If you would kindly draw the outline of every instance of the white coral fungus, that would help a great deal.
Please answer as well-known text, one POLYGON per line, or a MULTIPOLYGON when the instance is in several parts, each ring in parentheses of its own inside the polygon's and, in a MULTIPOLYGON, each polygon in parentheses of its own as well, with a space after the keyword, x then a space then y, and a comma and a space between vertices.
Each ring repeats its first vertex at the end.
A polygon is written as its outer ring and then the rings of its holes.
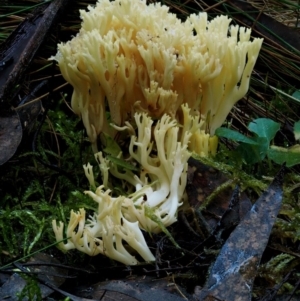
POLYGON ((99 186, 95 193, 89 192, 85 192, 92 197, 94 201, 98 203, 98 211, 86 221, 85 216, 85 210, 81 209, 77 212, 71 211, 70 221, 66 231, 67 243, 63 244, 63 231, 64 225, 60 222, 58 226, 55 220, 52 223, 56 238, 59 243, 59 248, 66 251, 77 248, 76 249, 89 255, 94 256, 100 253, 127 265, 133 265, 137 264, 136 258, 130 254, 124 246, 124 242, 129 245, 132 249, 136 250, 145 261, 154 261, 155 259, 152 254, 147 245, 137 222, 130 222, 122 215, 121 207, 125 197, 120 195, 118 198, 111 198, 109 190, 103 191, 103 186, 99 186))
POLYGON ((109 134, 110 130, 105 110, 106 105, 108 105, 112 122, 119 126, 123 126, 128 117, 132 118, 135 111, 143 111, 155 118, 161 118, 166 112, 173 118, 179 118, 181 105, 186 102, 191 110, 206 120, 209 135, 213 135, 216 128, 222 124, 234 104, 245 95, 248 89, 250 77, 262 43, 262 39, 250 40, 251 29, 230 25, 231 19, 226 16, 219 16, 209 21, 206 13, 192 14, 183 22, 177 18, 175 14, 169 13, 168 7, 157 3, 147 5, 145 0, 99 0, 95 6, 89 6, 87 11, 81 10, 82 27, 79 33, 70 42, 58 44, 58 53, 52 59, 57 60, 63 76, 73 87, 72 106, 75 112, 81 116, 94 150, 97 151, 96 139, 101 130, 109 134))
MULTIPOLYGON (((126 244, 136 250, 145 261, 153 261, 154 259, 145 241, 140 228, 153 233, 161 231, 161 227, 169 226, 177 220, 177 211, 183 200, 187 177, 187 163, 190 153, 187 149, 191 133, 187 131, 180 133, 177 123, 167 115, 163 115, 161 119, 157 121, 152 135, 153 120, 144 113, 136 113, 134 117, 137 128, 137 135, 132 136, 129 148, 130 161, 141 168, 140 174, 134 174, 131 170, 121 171, 114 164, 103 157, 101 153, 96 154, 103 172, 102 176, 107 179, 108 170, 114 176, 133 186, 135 191, 128 196, 112 197, 109 189, 105 190, 103 185, 97 188, 95 192, 89 191, 84 192, 99 204, 96 213, 86 221, 84 208, 76 213, 72 211, 66 231, 67 242, 63 244, 64 233, 64 227, 63 223, 58 224, 53 220, 53 228, 60 248, 67 251, 75 248, 90 255, 104 254, 111 258, 130 265, 138 263, 136 259, 126 250, 126 244), (152 218, 146 215, 147 207, 153 214, 152 218), (180 134, 182 137, 180 143, 180 134)), ((92 187, 96 184, 92 175, 92 167, 89 163, 84 169, 92 187)), ((132 130, 131 125, 127 124, 124 129, 132 130)))
MULTIPOLYGON (((72 105, 74 112, 81 116, 100 168, 104 185, 95 190, 86 192, 98 205, 96 212, 86 221, 84 209, 71 213, 69 224, 64 229, 64 225, 53 220, 53 228, 61 249, 67 250, 75 248, 90 255, 101 253, 126 264, 136 264, 137 260, 129 251, 129 245, 146 261, 154 260, 140 229, 156 233, 176 221, 178 208, 183 203, 187 178, 187 162, 191 150, 202 156, 214 155, 217 147, 217 138, 212 136, 217 128, 221 126, 234 104, 245 95, 248 89, 250 77, 262 43, 262 39, 250 40, 250 29, 230 25, 231 19, 225 16, 219 16, 209 21, 206 13, 192 14, 183 22, 169 12, 167 7, 158 3, 147 5, 145 0, 99 0, 95 6, 89 6, 87 11, 81 11, 82 29, 70 42, 58 44, 58 52, 54 58, 58 63, 63 76, 73 86, 72 105), (131 136, 127 160, 141 171, 135 173, 132 169, 120 168, 101 153, 98 153, 97 142, 98 135, 102 132, 109 135, 125 129, 131 136), (111 176, 118 178, 127 190, 127 195, 114 197, 109 189, 111 176), (115 124, 110 127, 109 119, 115 124)), ((92 167, 89 163, 83 168, 93 190, 96 186, 92 167)), ((125 160, 120 153, 119 160, 125 160)))

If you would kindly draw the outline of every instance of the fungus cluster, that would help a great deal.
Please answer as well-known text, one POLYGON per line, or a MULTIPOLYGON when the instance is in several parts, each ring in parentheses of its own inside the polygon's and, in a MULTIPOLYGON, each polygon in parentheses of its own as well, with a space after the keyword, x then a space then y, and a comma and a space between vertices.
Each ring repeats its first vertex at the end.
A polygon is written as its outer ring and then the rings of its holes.
POLYGON ((137 260, 129 251, 127 246, 133 248, 146 261, 155 260, 145 241, 141 230, 156 233, 175 222, 178 209, 185 197, 187 161, 192 151, 203 156, 215 155, 217 147, 217 139, 214 135, 215 129, 221 126, 234 104, 245 95, 248 89, 250 77, 262 43, 262 39, 250 40, 250 29, 230 25, 231 19, 225 16, 219 16, 209 21, 206 13, 192 14, 183 22, 170 12, 167 7, 158 3, 147 5, 145 0, 99 0, 95 6, 89 6, 87 11, 81 11, 82 29, 70 42, 58 44, 58 53, 52 58, 57 61, 63 76, 73 87, 72 108, 82 119, 102 174, 103 185, 96 187, 91 164, 83 166, 93 191, 85 191, 99 206, 92 217, 86 219, 84 208, 77 213, 72 211, 68 226, 53 220, 53 228, 60 248, 64 250, 77 249, 90 255, 103 254, 126 264, 136 264, 137 260), (125 160, 136 167, 138 171, 128 169, 122 170, 101 152, 98 152, 97 137, 102 133, 114 139, 115 135, 125 131, 131 136, 128 151, 119 154, 119 159, 125 160), (114 196, 109 186, 111 177, 118 178, 127 190, 127 194, 114 196))
MULTIPOLYGON (((152 261, 154 258, 143 238, 142 229, 151 233, 161 232, 161 225, 165 227, 170 225, 176 221, 177 211, 183 201, 187 177, 187 163, 190 153, 187 149, 190 136, 190 131, 181 132, 181 139, 179 139, 179 128, 174 120, 166 114, 158 121, 154 128, 154 132, 152 136, 153 120, 144 113, 136 113, 134 117, 137 127, 137 135, 132 135, 129 148, 130 162, 141 169, 139 173, 134 173, 130 170, 121 171, 114 163, 104 158, 101 152, 95 155, 102 172, 103 183, 108 184, 108 171, 117 178, 122 180, 124 184, 134 187, 134 191, 130 195, 113 197, 110 189, 102 185, 97 188, 95 192, 89 191, 84 192, 99 204, 97 210, 92 217, 86 220, 84 208, 76 213, 72 211, 66 233, 67 243, 63 243, 64 233, 64 224, 53 221, 53 227, 60 249, 67 251, 75 248, 90 255, 104 254, 111 258, 127 264, 137 264, 136 259, 128 253, 123 244, 125 242, 134 249, 147 261, 152 261), (152 212, 152 218, 146 215, 147 210, 152 212), (152 155, 154 149, 157 155, 152 155)), ((84 166, 85 172, 91 187, 96 187, 93 175, 93 167, 89 164, 84 166)), ((132 131, 131 125, 127 122, 127 128, 132 131)))
POLYGON ((81 209, 77 212, 71 211, 70 219, 66 234, 68 241, 65 245, 62 241, 63 239, 64 225, 61 221, 58 226, 55 220, 53 222, 53 229, 55 233, 56 240, 60 242, 58 246, 65 251, 76 249, 91 256, 102 254, 127 265, 134 265, 138 263, 135 257, 130 254, 128 250, 124 247, 124 242, 137 252, 146 261, 154 261, 155 259, 148 247, 137 221, 133 222, 128 221, 123 215, 122 210, 122 206, 124 206, 125 196, 120 196, 114 199, 110 195, 110 190, 103 191, 103 186, 99 186, 95 193, 87 192, 98 204, 98 213, 95 212, 87 221, 85 209, 81 209))
POLYGON ((230 25, 231 19, 226 16, 219 16, 209 21, 206 13, 192 14, 183 22, 177 18, 175 14, 169 13, 168 7, 157 3, 147 5, 145 0, 99 0, 95 6, 89 6, 87 11, 81 10, 82 26, 79 33, 70 41, 58 45, 58 53, 52 58, 58 62, 62 75, 73 87, 72 108, 82 119, 95 153, 97 150, 97 137, 102 132, 111 133, 110 122, 120 126, 133 119, 135 111, 146 112, 152 118, 160 118, 166 113, 180 122, 180 108, 183 103, 187 104, 193 115, 200 115, 206 122, 204 130, 211 135, 224 121, 234 104, 245 95, 248 89, 250 77, 262 43, 262 39, 250 40, 251 29, 230 25), (108 118, 106 113, 107 107, 110 113, 108 118))

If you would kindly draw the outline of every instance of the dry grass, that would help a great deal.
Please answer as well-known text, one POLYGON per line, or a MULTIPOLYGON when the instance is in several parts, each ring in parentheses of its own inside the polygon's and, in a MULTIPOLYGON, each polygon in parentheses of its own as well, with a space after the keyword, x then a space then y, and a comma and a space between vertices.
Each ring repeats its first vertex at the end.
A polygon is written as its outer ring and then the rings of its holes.
POLYGON ((300 31, 300 1, 290 1, 268 0, 248 0, 249 3, 261 11, 265 14, 273 18, 286 26, 290 27, 295 28, 300 31))

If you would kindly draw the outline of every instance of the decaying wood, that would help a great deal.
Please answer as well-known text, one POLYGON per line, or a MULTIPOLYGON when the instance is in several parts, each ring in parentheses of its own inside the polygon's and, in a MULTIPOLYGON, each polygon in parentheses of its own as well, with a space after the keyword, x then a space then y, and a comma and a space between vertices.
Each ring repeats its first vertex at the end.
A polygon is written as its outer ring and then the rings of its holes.
POLYGON ((41 45, 45 37, 61 12, 66 6, 69 0, 54 0, 49 5, 41 6, 31 15, 26 18, 0 47, 0 110, 6 109, 11 106, 11 102, 16 92, 16 86, 20 84, 24 75, 34 56, 41 45))

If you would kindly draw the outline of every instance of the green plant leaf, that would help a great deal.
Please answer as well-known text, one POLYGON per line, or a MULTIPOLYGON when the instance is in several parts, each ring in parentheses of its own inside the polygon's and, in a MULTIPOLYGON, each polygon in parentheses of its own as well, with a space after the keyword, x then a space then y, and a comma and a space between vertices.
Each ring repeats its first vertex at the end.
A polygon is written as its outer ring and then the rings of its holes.
POLYGON ((256 145, 258 144, 255 140, 244 135, 236 131, 226 128, 220 127, 222 128, 218 128, 215 133, 218 137, 221 137, 229 139, 234 141, 241 142, 249 144, 256 145))
POLYGON ((300 121, 296 122, 295 121, 294 128, 294 135, 296 140, 299 140, 300 138, 300 121))
POLYGON ((108 159, 113 163, 118 166, 123 168, 124 169, 130 170, 133 171, 139 171, 139 169, 135 166, 127 162, 123 159, 115 157, 108 155, 105 157, 108 159))
POLYGON ((293 97, 300 101, 300 90, 296 90, 292 95, 293 97))
POLYGON ((270 143, 272 139, 273 139, 280 128, 280 124, 270 119, 266 118, 257 118, 259 119, 255 119, 253 122, 249 123, 248 128, 250 131, 258 135, 258 137, 263 137, 267 138, 269 143, 270 143))
POLYGON ((268 139, 265 137, 256 137, 256 145, 250 144, 242 143, 238 146, 237 151, 240 154, 247 164, 254 164, 262 161, 266 156, 268 151, 269 145, 268 139))
POLYGON ((293 166, 297 164, 300 164, 300 145, 298 144, 297 144, 289 148, 285 148, 276 146, 271 146, 269 150, 268 151, 268 157, 276 163, 281 164, 286 163, 286 166, 289 167, 293 166))
POLYGON ((103 133, 105 132, 101 133, 103 141, 104 141, 105 147, 104 149, 103 147, 103 152, 107 154, 112 156, 117 157, 122 151, 120 147, 114 139, 105 133, 103 133))

